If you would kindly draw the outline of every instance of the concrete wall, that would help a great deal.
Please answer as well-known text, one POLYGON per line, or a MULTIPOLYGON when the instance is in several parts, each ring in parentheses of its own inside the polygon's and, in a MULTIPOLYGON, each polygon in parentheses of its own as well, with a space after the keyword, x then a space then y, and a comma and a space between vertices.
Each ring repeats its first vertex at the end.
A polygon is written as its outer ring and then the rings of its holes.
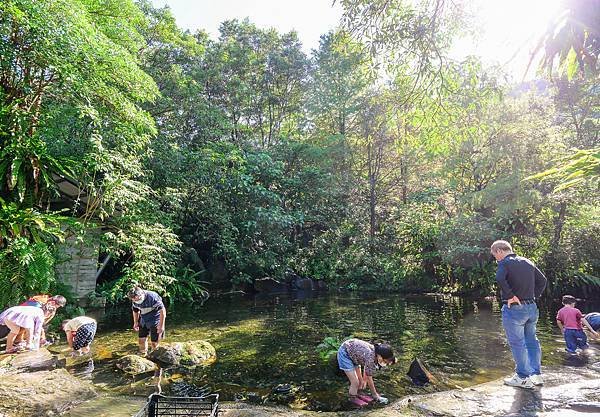
POLYGON ((73 293, 79 300, 87 298, 87 296, 95 291, 96 283, 96 276, 98 265, 99 248, 98 243, 92 243, 87 241, 79 242, 74 238, 68 238, 62 246, 60 250, 60 258, 65 261, 60 263, 56 266, 56 271, 60 280, 71 287, 73 293))

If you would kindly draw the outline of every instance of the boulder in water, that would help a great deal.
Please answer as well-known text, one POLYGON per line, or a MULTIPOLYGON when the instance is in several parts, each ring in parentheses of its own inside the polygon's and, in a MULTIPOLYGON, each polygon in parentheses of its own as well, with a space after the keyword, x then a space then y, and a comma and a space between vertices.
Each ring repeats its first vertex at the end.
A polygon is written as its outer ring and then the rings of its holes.
POLYGON ((288 284, 284 282, 281 282, 269 277, 258 279, 254 280, 254 286, 255 290, 259 292, 273 293, 277 293, 288 292, 289 288, 288 284))
POLYGON ((284 272, 284 279, 286 283, 291 284, 296 280, 301 278, 299 275, 292 270, 290 269, 289 269, 284 272))
POLYGON ((49 370, 32 372, 27 372, 11 375, 3 375, 0 379, 0 415, 16 417, 35 416, 57 416, 76 405, 97 396, 92 386, 89 382, 76 378, 64 369, 49 370))
POLYGON ((23 372, 34 372, 44 370, 51 370, 65 365, 65 359, 61 358, 57 355, 52 353, 45 348, 41 348, 35 351, 24 352, 19 354, 0 355, 0 375, 7 374, 11 374, 23 372))
POLYGON ((158 369, 155 363, 149 360, 137 355, 126 355, 118 360, 115 365, 119 369, 128 374, 133 375, 137 375, 146 373, 153 372, 158 369))
POLYGON ((207 341, 200 340, 195 341, 172 343, 163 343, 149 354, 148 358, 158 363, 162 366, 170 367, 171 366, 184 366, 189 367, 201 365, 207 365, 213 363, 216 359, 216 352, 213 346, 207 341))
POLYGON ((328 287, 326 282, 321 280, 318 280, 314 281, 314 289, 318 290, 319 291, 327 291, 328 289, 328 287))
POLYGON ((295 289, 302 290, 311 290, 315 287, 314 286, 313 280, 309 278, 305 278, 297 277, 293 282, 293 286, 295 289))

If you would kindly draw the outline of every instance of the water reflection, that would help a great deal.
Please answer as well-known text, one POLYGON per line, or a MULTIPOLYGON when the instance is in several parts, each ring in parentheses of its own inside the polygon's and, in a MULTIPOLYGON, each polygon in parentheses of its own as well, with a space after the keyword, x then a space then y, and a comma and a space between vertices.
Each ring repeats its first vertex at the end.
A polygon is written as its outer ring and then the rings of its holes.
MULTIPOLYGON (((304 400, 298 407, 327 410, 339 409, 346 392, 346 380, 335 373, 333 368, 321 362, 315 348, 327 335, 342 338, 353 336, 368 340, 386 340, 398 349, 398 364, 391 369, 386 369, 376 379, 379 390, 392 400, 407 394, 459 386, 467 386, 495 379, 512 372, 513 364, 509 349, 504 340, 499 307, 495 301, 477 300, 443 296, 408 296, 372 294, 333 294, 316 297, 304 291, 299 297, 245 297, 235 296, 212 299, 202 307, 179 307, 170 313, 167 321, 168 341, 207 339, 218 351, 218 362, 209 368, 199 368, 191 374, 176 376, 201 386, 207 384, 225 400, 233 400, 235 396, 253 394, 264 397, 278 384, 289 384, 302 390, 304 400), (405 374, 413 358, 420 358, 441 383, 436 387, 419 388, 413 385, 405 374)), ((130 314, 127 308, 108 309, 101 321, 94 348, 95 365, 89 373, 96 384, 125 393, 124 386, 134 387, 139 392, 145 392, 113 370, 112 361, 124 354, 136 352, 136 334, 130 329, 130 314)), ((537 332, 542 344, 544 365, 588 360, 583 357, 568 357, 563 354, 564 343, 554 324, 555 307, 543 309, 537 332)))
POLYGON ((69 370, 73 375, 83 379, 92 380, 92 374, 95 369, 94 363, 93 359, 88 359, 90 360, 69 367, 69 370))

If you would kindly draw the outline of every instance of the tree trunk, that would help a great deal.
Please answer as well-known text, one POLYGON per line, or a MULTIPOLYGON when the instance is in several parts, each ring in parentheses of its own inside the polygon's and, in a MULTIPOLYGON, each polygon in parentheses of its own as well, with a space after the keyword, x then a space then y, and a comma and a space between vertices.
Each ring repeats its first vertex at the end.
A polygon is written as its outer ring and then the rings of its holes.
POLYGON ((369 143, 367 147, 368 159, 368 166, 369 188, 369 202, 370 224, 369 236, 370 250, 372 254, 374 251, 374 244, 375 236, 376 220, 375 216, 376 202, 375 183, 376 185, 375 171, 374 167, 373 146, 369 143))

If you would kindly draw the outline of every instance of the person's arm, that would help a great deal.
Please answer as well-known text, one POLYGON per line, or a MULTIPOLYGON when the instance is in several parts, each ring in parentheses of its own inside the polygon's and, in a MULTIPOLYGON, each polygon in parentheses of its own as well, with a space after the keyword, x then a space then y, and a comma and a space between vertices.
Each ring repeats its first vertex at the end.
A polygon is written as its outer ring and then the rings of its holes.
POLYGON ((359 383, 359 389, 361 390, 365 389, 365 388, 367 384, 367 378, 365 368, 366 367, 363 366, 359 367, 358 375, 359 383))
POLYGON ((381 396, 377 391, 375 387, 374 380, 372 376, 373 375, 368 375, 366 378, 369 389, 375 399, 379 402, 383 404, 386 404, 390 401, 385 397, 381 396))
POLYGON ((67 340, 68 345, 72 350, 73 346, 73 332, 69 330, 65 330, 65 332, 67 340))
POLYGON ((564 334, 563 324, 561 320, 557 318, 556 322, 562 334, 563 332, 564 334))
POLYGON ((33 346, 30 346, 30 348, 38 349, 40 345, 40 338, 43 327, 44 317, 42 313, 40 316, 36 316, 34 319, 33 338, 32 337, 33 342, 33 346))
POLYGON ((513 292, 507 279, 508 277, 508 272, 503 262, 499 262, 496 274, 496 281, 501 288, 502 294, 506 296, 509 301, 508 305, 510 306, 512 300, 520 304, 520 302, 513 292))
POLYGON ((534 288, 534 294, 536 299, 540 298, 547 284, 547 279, 543 273, 535 266, 534 267, 534 275, 535 279, 534 288))
POLYGON ((166 308, 163 306, 159 313, 159 321, 158 325, 159 335, 159 339, 162 338, 162 334, 165 330, 166 317, 167 313, 166 312, 166 308))
POLYGON ((138 331, 139 329, 139 321, 140 313, 138 310, 132 309, 133 323, 133 330, 138 331))
POLYGON ((376 390, 373 378, 371 375, 366 375, 366 381, 370 391, 376 400, 377 399, 380 397, 376 390))
POLYGON ((600 333, 596 332, 586 319, 585 318, 582 318, 582 324, 585 329, 586 327, 588 331, 596 338, 600 338, 600 333))

